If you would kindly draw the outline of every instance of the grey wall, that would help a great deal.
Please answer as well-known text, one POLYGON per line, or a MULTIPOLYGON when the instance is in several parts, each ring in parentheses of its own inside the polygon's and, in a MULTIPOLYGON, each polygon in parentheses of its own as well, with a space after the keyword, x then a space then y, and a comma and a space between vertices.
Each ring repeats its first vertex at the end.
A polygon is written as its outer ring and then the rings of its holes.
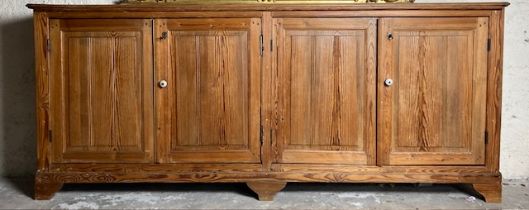
MULTIPOLYGON (((0 0, 0 176, 22 176, 34 174, 36 162, 35 151, 34 91, 35 87, 32 22, 30 9, 25 8, 25 3, 73 3, 77 4, 98 3, 112 3, 114 0, 57 0, 53 1, 39 0, 24 1, 18 0, 0 0)), ((503 123, 502 127, 501 170, 505 178, 529 178, 529 104, 529 65, 529 2, 525 0, 511 0, 512 5, 507 9, 506 22, 504 80, 503 123)), ((417 2, 449 2, 438 0, 417 0, 417 2)), ((467 2, 472 0, 458 0, 467 2)))
POLYGON ((72 0, 57 0, 53 1, 41 0, 26 1, 20 0, 0 0, 0 176, 24 176, 34 174, 36 166, 35 113, 35 99, 34 53, 33 42, 33 32, 32 11, 24 7, 28 3, 59 3, 63 4, 68 3, 82 4, 95 3, 112 3, 112 0, 84 0, 80 1, 72 0))

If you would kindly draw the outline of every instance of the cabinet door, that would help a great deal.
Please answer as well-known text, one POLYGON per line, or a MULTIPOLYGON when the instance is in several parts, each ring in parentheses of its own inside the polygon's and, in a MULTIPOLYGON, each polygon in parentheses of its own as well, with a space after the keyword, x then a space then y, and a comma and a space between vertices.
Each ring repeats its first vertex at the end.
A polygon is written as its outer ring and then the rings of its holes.
POLYGON ((396 18, 382 19, 380 23, 379 68, 378 88, 379 92, 379 127, 378 159, 380 165, 483 165, 484 161, 486 102, 488 18, 477 18, 396 18), (393 79, 393 85, 384 84, 386 79, 393 79))
POLYGON ((275 67, 274 71, 276 92, 275 97, 276 108, 275 115, 275 134, 273 139, 274 163, 348 164, 367 165, 375 165, 375 119, 376 87, 375 83, 376 67, 376 19, 362 18, 286 18, 273 20, 276 44, 275 67))
POLYGON ((153 103, 152 26, 151 20, 89 19, 55 19, 50 21, 50 69, 50 108, 53 162, 95 162, 99 163, 114 162, 151 162, 153 151, 153 103))
POLYGON ((178 19, 156 20, 156 71, 158 81, 165 80, 168 84, 166 88, 158 87, 156 93, 158 136, 157 145, 158 161, 164 163, 260 163, 260 61, 259 40, 262 22, 257 18, 223 18, 205 19, 178 19))

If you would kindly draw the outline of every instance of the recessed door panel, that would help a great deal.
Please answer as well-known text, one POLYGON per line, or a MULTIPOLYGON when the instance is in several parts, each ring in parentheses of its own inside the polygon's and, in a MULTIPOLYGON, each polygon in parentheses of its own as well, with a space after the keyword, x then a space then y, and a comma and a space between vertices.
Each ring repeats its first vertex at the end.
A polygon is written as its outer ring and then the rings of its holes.
POLYGON ((151 49, 152 25, 149 20, 117 20, 52 20, 50 28, 51 34, 50 41, 51 69, 50 73, 52 118, 52 131, 54 162, 152 162, 153 125, 152 86, 152 53, 151 49))
POLYGON ((157 67, 158 80, 166 80, 168 85, 166 88, 157 88, 157 100, 159 136, 159 161, 174 163, 253 163, 260 162, 259 117, 260 95, 260 57, 258 49, 260 30, 260 19, 224 19, 179 19, 157 20, 157 67))
POLYGON ((274 20, 274 34, 277 40, 276 55, 277 62, 275 72, 276 96, 275 100, 277 107, 275 118, 274 158, 276 163, 370 164, 374 164, 375 134, 375 69, 376 19, 322 18, 287 18, 274 20))
POLYGON ((475 165, 484 164, 486 84, 487 76, 487 46, 488 18, 394 18, 381 20, 380 29, 380 48, 379 107, 379 163, 385 165, 475 165), (383 83, 390 78, 395 82, 390 86, 383 83))

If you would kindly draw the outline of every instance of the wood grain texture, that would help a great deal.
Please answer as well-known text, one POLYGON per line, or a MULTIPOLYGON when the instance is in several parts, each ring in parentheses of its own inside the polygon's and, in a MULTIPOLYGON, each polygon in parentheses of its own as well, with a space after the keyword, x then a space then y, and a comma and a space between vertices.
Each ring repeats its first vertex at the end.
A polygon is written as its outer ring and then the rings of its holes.
POLYGON ((53 19, 50 27, 51 59, 51 100, 53 113, 51 121, 52 129, 54 162, 152 162, 153 130, 152 62, 151 37, 152 26, 150 20, 59 20, 53 19))
POLYGON ((49 36, 48 27, 49 29, 49 20, 46 13, 38 12, 34 12, 34 32, 35 52, 35 56, 36 94, 36 127, 37 149, 37 171, 46 170, 49 166, 51 159, 50 155, 49 132, 50 127, 49 122, 49 77, 48 58, 49 56, 48 51, 47 40, 49 36))
POLYGON ((357 174, 365 174, 363 175, 372 174, 421 174, 466 175, 474 176, 486 174, 495 175, 499 175, 499 173, 489 173, 486 167, 482 166, 382 166, 384 167, 375 166, 340 165, 315 164, 272 164, 272 172, 296 172, 294 173, 309 172, 315 173, 322 172, 344 173, 357 174))
POLYGON ((261 20, 254 18, 230 19, 173 19, 156 21, 156 37, 161 37, 165 31, 168 35, 168 39, 156 39, 158 80, 165 80, 170 84, 166 89, 157 88, 157 102, 159 134, 158 139, 158 161, 164 163, 255 163, 260 162, 260 99, 261 95, 259 37, 261 29, 261 20))
POLYGON ((194 163, 186 164, 129 164, 75 164, 69 163, 67 164, 55 164, 48 170, 54 172, 77 172, 82 171, 91 172, 132 173, 180 173, 191 172, 195 173, 216 172, 230 173, 257 172, 265 171, 260 164, 236 164, 232 163, 220 164, 217 163, 213 164, 194 163))
POLYGON ((416 10, 489 10, 502 9, 510 4, 506 2, 491 2, 487 3, 425 3, 403 4, 311 4, 288 4, 284 5, 264 4, 259 5, 249 4, 213 4, 205 5, 201 4, 195 5, 192 4, 188 5, 58 5, 36 4, 28 4, 27 6, 35 11, 58 12, 138 12, 175 12, 198 11, 308 11, 331 11, 354 10, 397 10, 401 9, 416 10))
POLYGON ((495 203, 501 203, 502 201, 502 179, 500 175, 497 179, 491 182, 487 183, 479 183, 473 184, 474 189, 483 196, 483 197, 486 202, 495 203))
POLYGON ((478 174, 466 175, 418 173, 359 173, 337 172, 277 172, 225 173, 221 172, 217 173, 205 172, 161 173, 124 173, 66 172, 52 172, 38 173, 37 177, 47 182, 60 183, 186 183, 190 182, 197 183, 222 183, 271 181, 282 182, 312 182, 335 183, 441 183, 446 184, 455 183, 478 184, 485 184, 497 181, 500 176, 495 174, 478 174))
POLYGON ((288 183, 284 182, 278 182, 270 181, 266 182, 262 181, 259 181, 255 182, 247 182, 247 186, 258 195, 258 199, 261 201, 272 201, 277 193, 283 189, 286 185, 288 183))
POLYGON ((262 20, 263 48, 263 53, 261 66, 262 70, 262 90, 268 90, 266 91, 262 91, 261 106, 261 117, 262 133, 261 160, 262 166, 264 170, 270 170, 273 160, 272 156, 273 120, 273 115, 275 108, 274 97, 275 87, 273 83, 273 66, 276 60, 274 58, 274 48, 275 50, 274 41, 272 36, 273 24, 273 20, 270 12, 264 12, 263 15, 262 20))
MULTIPOLYGON (((66 164, 53 164, 48 170, 52 172, 94 172, 129 173, 133 172, 138 173, 163 173, 208 172, 233 173, 256 172, 265 172, 269 170, 262 169, 260 164, 163 164, 80 164, 68 163, 66 164)), ((457 175, 470 175, 474 176, 486 174, 499 175, 499 173, 490 173, 488 169, 484 166, 383 166, 385 167, 373 166, 343 165, 313 164, 272 164, 272 172, 295 172, 299 173, 306 172, 318 173, 319 172, 339 172, 355 174, 384 174, 388 173, 395 174, 399 173, 404 174, 434 174, 457 175)))
POLYGON ((277 41, 277 54, 278 62, 275 67, 276 76, 275 78, 277 110, 275 114, 275 162, 286 163, 370 164, 374 164, 375 142, 375 73, 376 19, 322 19, 317 18, 293 19, 274 19, 275 30, 274 34, 277 41))
MULTIPOLYGON (((441 16, 446 17, 477 17, 490 16, 490 10, 409 10, 351 10, 329 11, 316 11, 312 10, 308 11, 274 11, 270 12, 273 17, 294 17, 298 18, 305 17, 332 17, 336 18, 345 17, 370 17, 374 16, 379 17, 437 17, 441 16)), ((47 15, 51 18, 65 19, 74 18, 154 18, 158 19, 177 18, 236 18, 243 18, 262 17, 263 12, 259 11, 201 11, 195 12, 191 11, 185 12, 180 11, 170 12, 155 12, 137 11, 132 13, 116 12, 94 12, 86 11, 84 12, 48 12, 47 15)))
MULTIPOLYGON (((152 3, 165 4, 200 4, 204 5, 207 4, 230 4, 228 3, 235 4, 235 3, 242 4, 287 4, 298 3, 296 4, 309 3, 301 0, 260 0, 256 1, 252 0, 235 0, 237 1, 229 0, 198 0, 200 1, 192 0, 128 0, 120 3, 125 4, 154 4, 152 3)), ((324 4, 341 3, 345 4, 348 3, 352 4, 365 3, 390 3, 389 1, 391 1, 391 3, 412 3, 411 0, 384 0, 374 1, 370 2, 366 0, 356 0, 352 1, 348 0, 326 0, 324 1, 310 1, 310 3, 317 4, 324 4)))
POLYGON ((465 4, 267 5, 180 5, 176 6, 130 5, 85 6, 45 5, 28 5, 34 10, 37 88, 37 139, 38 168, 35 185, 35 199, 48 199, 66 183, 124 183, 247 182, 267 201, 288 182, 381 183, 469 183, 491 203, 501 200, 501 175, 499 168, 504 7, 508 3, 472 3, 465 4), (389 75, 397 82, 390 88, 383 87, 383 82, 389 75), (169 86, 163 90, 154 83, 162 79, 169 80, 169 86), (486 53, 487 37, 491 39, 491 51, 486 53), (393 40, 388 40, 387 32, 392 32, 393 40), (49 37, 51 52, 46 49, 49 37), (263 46, 258 38, 262 32, 263 46))
POLYGON ((486 126, 488 142, 486 149, 486 166, 490 168, 491 172, 498 172, 500 165, 500 145, 501 127, 502 93, 503 71, 503 51, 504 29, 504 10, 496 10, 492 12, 490 19, 490 28, 489 35, 491 39, 491 50, 488 55, 488 66, 489 66, 487 86, 487 117, 486 126))
POLYGON ((63 186, 63 182, 58 181, 53 179, 50 179, 46 176, 37 175, 35 179, 34 194, 34 199, 37 200, 48 200, 52 198, 56 192, 58 192, 63 186))
POLYGON ((434 19, 412 18, 394 18, 381 20, 379 37, 381 41, 379 63, 380 68, 379 87, 379 164, 387 165, 484 165, 486 101, 488 18, 438 18, 434 19), (385 79, 393 79, 395 84, 389 87, 384 85, 385 79))
POLYGON ((460 16, 471 17, 488 16, 491 12, 488 10, 400 10, 397 9, 393 10, 364 10, 352 11, 348 10, 336 11, 276 11, 272 12, 273 17, 278 18, 299 18, 316 17, 320 18, 325 17, 332 17, 336 18, 345 17, 357 17, 361 18, 374 16, 379 17, 435 17, 443 16, 450 17, 462 17, 460 16))

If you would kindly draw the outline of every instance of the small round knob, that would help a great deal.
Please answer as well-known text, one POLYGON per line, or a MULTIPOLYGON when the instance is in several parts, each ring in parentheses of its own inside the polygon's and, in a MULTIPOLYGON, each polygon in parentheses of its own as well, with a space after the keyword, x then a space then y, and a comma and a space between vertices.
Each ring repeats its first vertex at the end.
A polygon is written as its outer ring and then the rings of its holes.
POLYGON ((385 85, 388 86, 392 86, 394 82, 392 79, 386 79, 384 82, 385 85))
POLYGON ((168 82, 166 80, 163 80, 159 81, 159 87, 162 88, 166 88, 168 86, 168 82))

